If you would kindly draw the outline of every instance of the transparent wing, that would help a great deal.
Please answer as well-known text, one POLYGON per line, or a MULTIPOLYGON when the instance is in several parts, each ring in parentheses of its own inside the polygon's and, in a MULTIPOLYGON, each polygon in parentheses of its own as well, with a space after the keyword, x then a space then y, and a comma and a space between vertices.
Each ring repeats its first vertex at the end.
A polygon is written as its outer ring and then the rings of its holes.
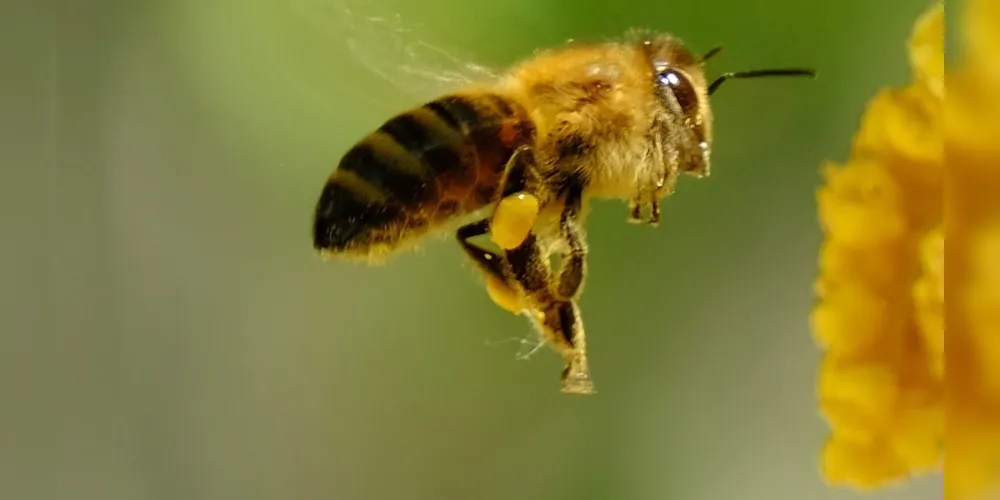
POLYGON ((443 48, 433 43, 434 36, 417 22, 367 0, 330 0, 336 12, 337 23, 334 28, 340 31, 339 39, 343 40, 347 51, 357 63, 409 96, 419 99, 429 99, 473 83, 494 81, 499 73, 491 68, 476 63, 472 57, 457 50, 443 48))

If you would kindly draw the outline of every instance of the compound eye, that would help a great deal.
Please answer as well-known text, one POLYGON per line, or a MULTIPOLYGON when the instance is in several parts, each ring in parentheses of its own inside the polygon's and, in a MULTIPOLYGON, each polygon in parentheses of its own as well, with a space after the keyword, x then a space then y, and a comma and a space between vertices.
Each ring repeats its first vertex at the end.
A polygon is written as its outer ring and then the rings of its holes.
POLYGON ((662 88, 667 89, 671 92, 686 115, 693 115, 697 109, 698 105, 698 96, 693 86, 688 78, 681 72, 674 70, 667 70, 662 72, 658 76, 658 81, 662 88))

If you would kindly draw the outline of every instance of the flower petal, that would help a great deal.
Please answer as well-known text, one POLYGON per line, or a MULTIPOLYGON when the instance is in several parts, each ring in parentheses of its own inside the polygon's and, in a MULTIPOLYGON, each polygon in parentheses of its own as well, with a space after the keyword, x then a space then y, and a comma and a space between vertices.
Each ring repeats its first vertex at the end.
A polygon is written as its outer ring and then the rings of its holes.
POLYGON ((1000 59, 996 58, 1000 51, 1000 3, 995 0, 965 0, 965 8, 961 18, 964 46, 964 59, 968 65, 976 68, 982 78, 989 80, 989 85, 994 86, 1000 83, 1000 59))
POLYGON ((909 45, 910 64, 915 73, 916 80, 928 86, 932 94, 939 99, 944 98, 944 48, 945 28, 944 23, 945 15, 944 2, 936 2, 930 8, 923 13, 916 23, 912 32, 909 45))
POLYGON ((902 196, 898 185, 881 165, 870 161, 839 168, 829 165, 825 170, 826 185, 818 192, 819 214, 829 238, 847 246, 867 248, 888 243, 902 236, 906 229, 902 205, 902 196))
POLYGON ((860 128, 853 141, 852 152, 858 158, 876 158, 895 169, 894 175, 903 180, 912 181, 923 187, 942 186, 944 150, 943 103, 925 85, 914 84, 902 89, 886 89, 881 91, 869 102, 860 128))

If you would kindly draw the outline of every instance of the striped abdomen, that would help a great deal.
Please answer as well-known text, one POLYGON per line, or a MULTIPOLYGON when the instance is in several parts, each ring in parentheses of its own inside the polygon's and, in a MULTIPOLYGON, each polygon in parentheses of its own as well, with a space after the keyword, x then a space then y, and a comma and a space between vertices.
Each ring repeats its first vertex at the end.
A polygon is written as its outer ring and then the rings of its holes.
POLYGON ((453 217, 477 210, 489 204, 507 160, 517 147, 530 141, 534 130, 523 108, 516 103, 494 93, 446 96, 396 116, 351 148, 344 156, 324 187, 317 206, 314 221, 314 247, 324 252, 376 257, 386 254, 453 217))

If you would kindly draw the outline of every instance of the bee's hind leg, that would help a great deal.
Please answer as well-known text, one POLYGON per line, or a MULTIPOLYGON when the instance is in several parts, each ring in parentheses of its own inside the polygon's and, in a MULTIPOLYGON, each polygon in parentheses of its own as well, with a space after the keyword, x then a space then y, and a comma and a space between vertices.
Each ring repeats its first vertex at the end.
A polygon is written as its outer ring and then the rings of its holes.
POLYGON ((540 201, 532 186, 535 162, 534 154, 530 147, 523 146, 514 151, 508 160, 498 186, 494 199, 496 203, 490 222, 490 237, 502 249, 507 250, 517 247, 523 243, 532 229, 540 209, 540 201))
MULTIPOLYGON (((491 218, 460 227, 457 236, 465 252, 487 275, 489 296, 501 307, 509 311, 529 316, 549 344, 563 357, 565 364, 562 374, 562 390, 567 393, 590 394, 595 392, 591 379, 585 349, 583 328, 578 309, 574 301, 561 299, 556 296, 556 280, 532 230, 540 205, 537 189, 534 154, 529 147, 521 147, 515 151, 507 163, 495 196, 497 205, 491 218), (502 256, 472 245, 468 240, 487 233, 502 250, 502 256)), ((577 278, 577 269, 582 278, 582 261, 575 262, 572 254, 563 269, 571 269, 558 281, 567 283, 563 288, 575 294, 581 280, 577 278)), ((574 228, 576 211, 571 211, 567 227, 574 228)), ((581 259, 583 252, 575 252, 581 259)))
POLYGON ((543 259, 534 236, 530 234, 520 246, 501 255, 474 245, 468 240, 488 233, 491 220, 485 219, 460 227, 457 231, 456 236, 465 254, 487 275, 487 290, 492 300, 500 307, 511 312, 528 316, 545 339, 563 357, 565 364, 562 374, 563 393, 590 394, 595 392, 591 380, 584 342, 583 327, 575 301, 558 300, 550 293, 552 282, 550 270, 543 259))
POLYGON ((558 336, 565 339, 572 339, 567 346, 562 346, 565 365, 561 374, 562 392, 574 394, 592 394, 596 392, 591 378, 582 321, 576 301, 562 301, 553 303, 553 307, 549 308, 544 316, 540 319, 546 321, 542 325, 544 331, 554 332, 549 336, 558 336))
POLYGON ((503 257, 491 251, 483 249, 473 244, 468 240, 489 233, 490 223, 489 219, 482 220, 462 226, 457 230, 456 237, 465 254, 485 273, 487 281, 487 291, 492 301, 505 310, 520 315, 525 309, 525 305, 521 295, 516 288, 511 286, 504 270, 503 257))
POLYGON ((521 289, 529 307, 527 311, 545 338, 564 359, 565 365, 562 375, 562 390, 567 393, 582 394, 591 394, 595 392, 591 378, 586 353, 584 329, 577 305, 574 300, 560 300, 551 293, 553 283, 551 271, 540 250, 535 236, 529 233, 524 242, 515 249, 505 251, 506 271, 521 289))

